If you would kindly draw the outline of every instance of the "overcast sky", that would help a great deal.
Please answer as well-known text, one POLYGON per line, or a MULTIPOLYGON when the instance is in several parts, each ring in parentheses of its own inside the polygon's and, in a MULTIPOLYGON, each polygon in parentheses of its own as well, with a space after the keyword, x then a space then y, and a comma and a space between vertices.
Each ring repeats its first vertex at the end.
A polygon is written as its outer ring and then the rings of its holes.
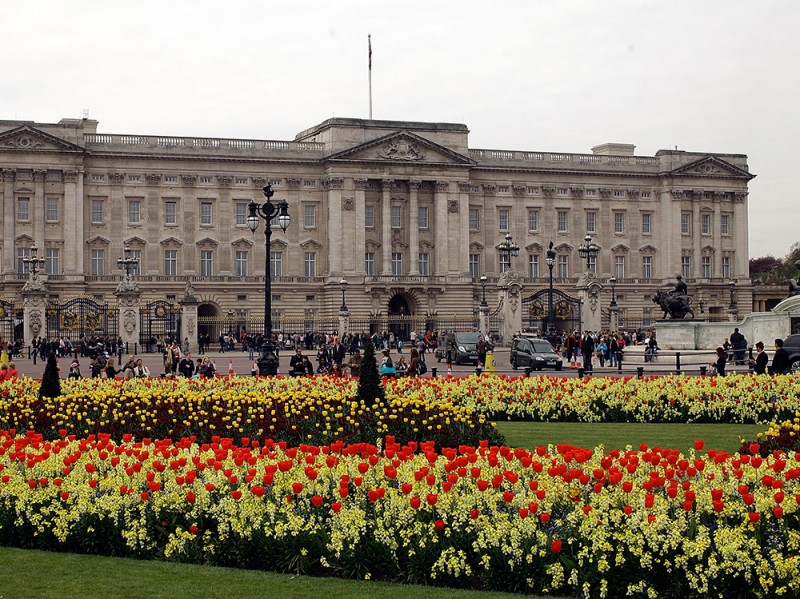
POLYGON ((368 118, 367 34, 373 34, 373 118, 380 119, 465 123, 470 129, 470 148, 589 153, 592 146, 611 141, 636 144, 636 155, 652 155, 661 148, 747 154, 755 178, 750 185, 750 256, 785 256, 793 243, 800 241, 800 225, 792 188, 800 129, 797 111, 800 104, 800 1, 576 0, 517 1, 347 0, 212 1, 4 0, 1 44, 0 118, 48 122, 80 117, 86 108, 103 133, 151 134, 290 140, 301 131, 331 117, 368 118))

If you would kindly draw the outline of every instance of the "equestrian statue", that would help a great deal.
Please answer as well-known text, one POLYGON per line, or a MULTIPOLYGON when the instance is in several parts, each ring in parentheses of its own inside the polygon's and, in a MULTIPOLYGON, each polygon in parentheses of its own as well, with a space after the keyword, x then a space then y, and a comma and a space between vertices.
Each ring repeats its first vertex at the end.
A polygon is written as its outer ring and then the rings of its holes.
POLYGON ((692 297, 687 294, 688 288, 681 275, 677 275, 675 287, 672 291, 658 291, 653 298, 653 302, 659 305, 664 312, 663 319, 669 314, 671 319, 684 319, 688 313, 694 319, 694 313, 691 307, 692 297))

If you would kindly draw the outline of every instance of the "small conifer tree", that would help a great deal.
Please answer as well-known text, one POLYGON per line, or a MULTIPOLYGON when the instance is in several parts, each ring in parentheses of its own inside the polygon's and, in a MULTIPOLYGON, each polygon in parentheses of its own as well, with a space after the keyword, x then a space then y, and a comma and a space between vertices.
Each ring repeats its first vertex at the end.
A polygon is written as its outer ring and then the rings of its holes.
POLYGON ((385 400, 385 393, 378 370, 375 355, 374 347, 371 341, 367 340, 365 347, 364 354, 360 366, 357 399, 370 406, 379 401, 385 400))
POLYGON ((40 386, 39 395, 40 398, 54 398, 61 395, 60 381, 56 359, 54 351, 48 354, 47 362, 40 386))

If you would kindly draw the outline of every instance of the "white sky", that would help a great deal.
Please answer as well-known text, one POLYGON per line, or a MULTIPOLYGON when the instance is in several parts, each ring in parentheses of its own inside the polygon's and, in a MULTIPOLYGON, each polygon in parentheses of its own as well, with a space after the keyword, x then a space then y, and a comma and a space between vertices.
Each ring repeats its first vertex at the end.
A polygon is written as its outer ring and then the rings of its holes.
POLYGON ((99 132, 290 140, 301 131, 331 117, 368 118, 367 33, 373 34, 373 117, 380 119, 465 123, 470 129, 470 148, 589 153, 592 146, 607 142, 634 143, 638 155, 651 155, 663 148, 747 154, 755 178, 750 185, 750 256, 785 256, 800 235, 791 197, 800 120, 795 113, 800 97, 800 3, 796 0, 606 0, 400 0, 249 0, 211 1, 5 0, 2 5, 4 26, 0 41, 0 118, 48 122, 80 117, 85 108, 99 123, 99 132))

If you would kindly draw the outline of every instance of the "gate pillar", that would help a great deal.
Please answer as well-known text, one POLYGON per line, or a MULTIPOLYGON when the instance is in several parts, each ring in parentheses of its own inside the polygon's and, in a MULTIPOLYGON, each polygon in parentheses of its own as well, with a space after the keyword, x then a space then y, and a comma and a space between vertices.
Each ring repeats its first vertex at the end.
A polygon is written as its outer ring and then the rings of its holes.
POLYGON ((503 344, 510 346, 513 336, 522 330, 522 317, 521 296, 522 286, 517 272, 512 270, 507 270, 500 275, 498 282, 498 288, 500 289, 501 307, 501 311, 503 323, 503 344))
POLYGON ((183 347, 184 340, 188 338, 190 352, 196 353, 198 349, 198 345, 197 341, 198 335, 198 308, 199 300, 195 297, 193 286, 187 279, 184 296, 179 302, 181 307, 180 338, 180 343, 183 347))
POLYGON ((138 286, 128 275, 120 283, 114 293, 117 299, 118 313, 118 328, 119 334, 128 349, 128 353, 133 353, 133 347, 140 341, 140 291, 138 286))
POLYGON ((602 329, 602 313, 599 300, 602 287, 599 283, 594 273, 590 271, 581 276, 578 281, 577 286, 581 303, 581 313, 582 329, 588 331, 598 331, 602 329))
POLYGON ((340 310, 338 314, 339 325, 338 327, 339 335, 340 339, 344 337, 349 331, 350 325, 350 312, 346 310, 344 311, 340 310))
POLYGON ((47 302, 47 289, 43 281, 36 275, 32 275, 24 286, 21 292, 23 299, 23 340, 26 345, 31 343, 35 337, 41 336, 45 335, 46 312, 47 302))

